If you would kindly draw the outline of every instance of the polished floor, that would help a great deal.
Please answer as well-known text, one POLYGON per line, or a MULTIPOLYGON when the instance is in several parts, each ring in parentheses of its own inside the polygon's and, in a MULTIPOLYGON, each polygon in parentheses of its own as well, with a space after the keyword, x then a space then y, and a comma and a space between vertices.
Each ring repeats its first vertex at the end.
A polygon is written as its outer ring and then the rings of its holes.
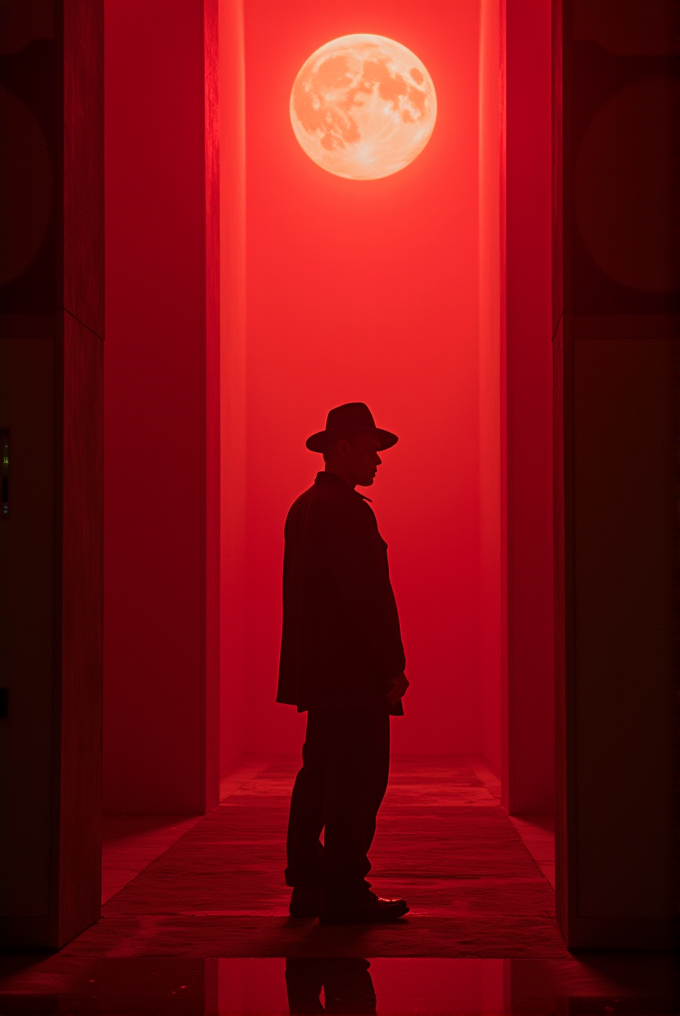
POLYGON ((496 778, 475 759, 451 758, 432 763, 395 761, 372 855, 374 888, 380 893, 406 895, 412 909, 407 918, 388 927, 335 927, 287 917, 288 892, 281 877, 287 806, 296 767, 294 759, 250 759, 224 776, 220 806, 204 818, 109 816, 105 825, 102 919, 58 954, 8 955, 1 960, 0 1013, 348 1013, 552 1014, 583 1013, 669 1014, 679 1012, 675 958, 668 954, 568 954, 554 921, 554 863, 550 820, 542 816, 509 819, 500 805, 496 778))

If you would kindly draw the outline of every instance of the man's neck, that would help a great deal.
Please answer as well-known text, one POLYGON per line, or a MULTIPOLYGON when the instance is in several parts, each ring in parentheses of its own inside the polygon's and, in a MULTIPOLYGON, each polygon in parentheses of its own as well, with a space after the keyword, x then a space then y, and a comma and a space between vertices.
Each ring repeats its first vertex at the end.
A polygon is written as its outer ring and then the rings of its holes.
POLYGON ((326 464, 324 472, 337 476, 350 486, 353 490, 356 486, 356 482, 352 478, 347 475, 340 469, 326 464))

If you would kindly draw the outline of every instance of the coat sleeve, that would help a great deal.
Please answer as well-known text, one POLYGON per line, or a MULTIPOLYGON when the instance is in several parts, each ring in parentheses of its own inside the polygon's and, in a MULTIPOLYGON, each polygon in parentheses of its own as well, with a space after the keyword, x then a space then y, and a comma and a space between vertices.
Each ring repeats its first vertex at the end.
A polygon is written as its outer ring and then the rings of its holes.
POLYGON ((397 609, 388 573, 385 545, 380 536, 373 512, 365 502, 358 498, 354 501, 342 499, 328 506, 323 521, 324 539, 331 577, 344 614, 339 623, 346 623, 350 629, 349 635, 357 640, 372 668, 387 681, 401 673, 406 668, 397 609))

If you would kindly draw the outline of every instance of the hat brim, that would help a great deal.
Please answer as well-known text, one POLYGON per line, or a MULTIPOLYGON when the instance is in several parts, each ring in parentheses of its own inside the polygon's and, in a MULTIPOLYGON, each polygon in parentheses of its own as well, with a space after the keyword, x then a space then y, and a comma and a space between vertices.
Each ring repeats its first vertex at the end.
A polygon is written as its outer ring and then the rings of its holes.
POLYGON ((382 451, 396 444, 398 440, 398 436, 388 431, 377 428, 374 429, 362 427, 350 427, 337 431, 332 431, 325 430, 312 435, 306 440, 306 447, 310 450, 321 453, 330 441, 354 433, 362 433, 375 434, 380 440, 380 444, 377 450, 382 451))

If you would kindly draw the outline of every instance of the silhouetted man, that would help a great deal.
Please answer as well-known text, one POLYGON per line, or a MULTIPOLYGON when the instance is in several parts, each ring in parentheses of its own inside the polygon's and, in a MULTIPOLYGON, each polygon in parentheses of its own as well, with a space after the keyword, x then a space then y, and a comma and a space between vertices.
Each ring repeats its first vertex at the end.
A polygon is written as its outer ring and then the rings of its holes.
POLYGON ((330 958, 286 958, 285 978, 291 1016, 306 1016, 323 1013, 348 1015, 376 1016, 376 996, 370 972, 370 961, 356 957, 330 958), (322 988, 324 992, 324 1006, 320 1000, 322 988))
POLYGON ((381 461, 377 452, 396 444, 397 436, 376 427, 367 405, 353 402, 329 411, 325 430, 308 438, 306 447, 324 455, 325 471, 318 473, 314 485, 297 499, 288 513, 285 530, 283 637, 277 700, 309 713, 301 768, 293 790, 288 829, 286 883, 293 888, 289 914, 298 917, 320 916, 323 923, 384 922, 402 917, 409 909, 404 900, 384 900, 370 892, 368 852, 375 832, 376 817, 387 786, 389 762, 389 715, 403 715, 401 700, 408 686, 397 610, 389 578, 386 543, 381 539, 373 511, 355 486, 371 486, 381 461))

